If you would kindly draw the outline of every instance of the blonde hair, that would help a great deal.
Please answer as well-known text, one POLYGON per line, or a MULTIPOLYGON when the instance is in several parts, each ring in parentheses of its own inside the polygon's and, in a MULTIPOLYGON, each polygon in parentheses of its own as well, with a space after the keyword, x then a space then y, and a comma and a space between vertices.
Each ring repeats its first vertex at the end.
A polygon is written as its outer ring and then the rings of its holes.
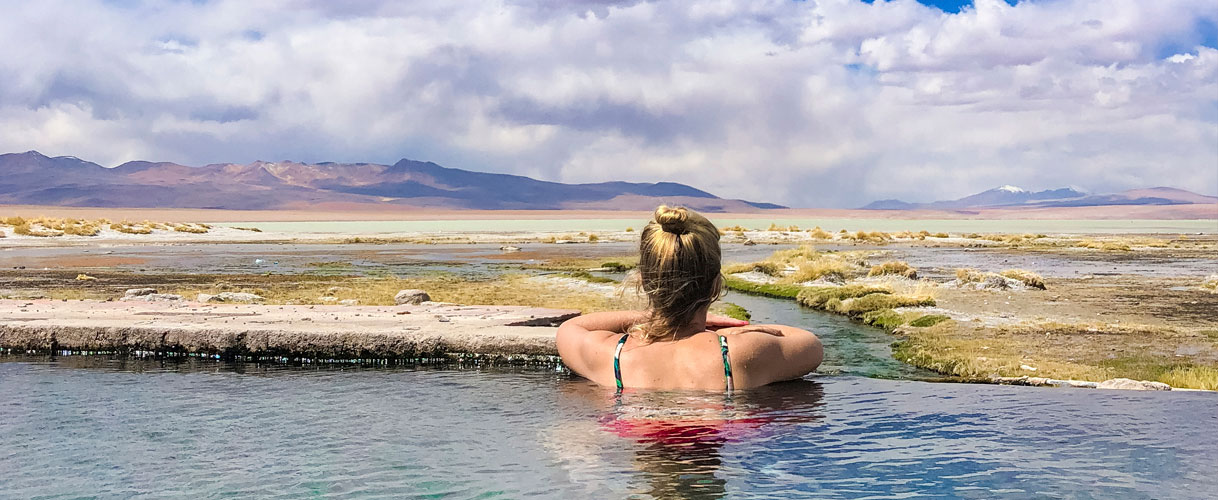
POLYGON ((696 313, 719 298, 722 292, 720 233, 712 223, 700 214, 682 207, 670 207, 662 205, 655 210, 653 219, 643 229, 640 235, 640 261, 638 267, 639 285, 647 300, 650 312, 649 321, 635 328, 631 333, 647 343, 666 336, 674 336, 679 330, 692 322, 696 313))

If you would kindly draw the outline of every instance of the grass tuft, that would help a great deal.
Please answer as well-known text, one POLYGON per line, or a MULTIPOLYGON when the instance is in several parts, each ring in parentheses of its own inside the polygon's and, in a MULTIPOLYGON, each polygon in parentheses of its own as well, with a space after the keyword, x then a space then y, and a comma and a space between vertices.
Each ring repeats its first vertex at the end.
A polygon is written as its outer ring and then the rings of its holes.
POLYGON ((897 275, 912 279, 917 279, 917 273, 916 269, 910 266, 905 261, 888 261, 872 267, 868 273, 868 276, 897 275))
POLYGON ((1020 281, 1030 287, 1044 290, 1046 287, 1043 277, 1033 272, 1021 269, 1007 269, 998 274, 1002 276, 1020 281))

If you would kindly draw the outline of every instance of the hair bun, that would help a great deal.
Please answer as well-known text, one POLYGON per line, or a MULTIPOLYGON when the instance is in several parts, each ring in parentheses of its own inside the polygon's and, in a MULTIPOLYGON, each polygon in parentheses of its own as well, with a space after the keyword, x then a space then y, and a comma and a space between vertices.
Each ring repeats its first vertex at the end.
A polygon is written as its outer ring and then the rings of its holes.
POLYGON ((665 232, 681 235, 689 232, 687 227, 688 213, 684 207, 670 207, 662 205, 656 209, 654 216, 655 222, 659 224, 665 232))

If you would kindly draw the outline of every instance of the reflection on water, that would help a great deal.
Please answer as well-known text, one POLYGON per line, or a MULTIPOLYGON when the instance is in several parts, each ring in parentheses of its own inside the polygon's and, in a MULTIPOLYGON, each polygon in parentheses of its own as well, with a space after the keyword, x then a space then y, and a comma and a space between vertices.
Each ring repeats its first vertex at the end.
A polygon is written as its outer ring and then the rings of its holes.
POLYGON ((712 499, 723 498, 727 492, 727 478, 719 472, 723 464, 721 453, 725 444, 754 442, 766 436, 798 431, 795 424, 812 422, 822 417, 815 409, 822 404, 823 390, 819 383, 802 380, 733 395, 660 392, 628 392, 616 398, 613 407, 601 420, 601 430, 636 444, 634 463, 639 483, 646 483, 645 493, 655 498, 679 498, 712 499))

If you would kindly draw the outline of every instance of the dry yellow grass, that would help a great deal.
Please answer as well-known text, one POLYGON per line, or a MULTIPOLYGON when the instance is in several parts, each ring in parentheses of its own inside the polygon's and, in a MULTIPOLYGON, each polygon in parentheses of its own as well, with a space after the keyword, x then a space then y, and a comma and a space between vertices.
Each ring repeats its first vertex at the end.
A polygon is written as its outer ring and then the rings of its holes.
POLYGON ((476 281, 448 274, 414 278, 349 278, 331 281, 303 281, 296 283, 282 283, 267 287, 236 288, 220 284, 203 287, 185 287, 169 291, 190 299, 201 293, 215 294, 224 291, 239 291, 257 294, 265 298, 265 304, 327 304, 338 300, 355 299, 362 305, 394 305, 394 294, 403 289, 421 289, 427 291, 434 301, 462 304, 497 305, 519 305, 566 309, 578 309, 585 313, 639 307, 638 298, 627 292, 610 296, 595 290, 582 290, 574 286, 557 286, 545 280, 521 274, 511 274, 476 281))
POLYGON ((1211 275, 1199 286, 1203 289, 1206 289, 1214 293, 1218 293, 1218 274, 1211 275))
POLYGON ((1000 272, 999 274, 1005 277, 1023 282, 1027 286, 1044 290, 1046 287, 1043 277, 1036 273, 1021 269, 1008 269, 1000 272))
POLYGON ((824 278, 832 278, 844 280, 864 273, 862 252, 818 252, 812 245, 804 245, 795 248, 777 251, 761 261, 744 264, 734 264, 726 266, 723 271, 725 275, 742 272, 757 271, 779 278, 779 284, 797 284, 824 278))
POLYGON ((916 269, 910 266, 905 261, 887 261, 872 267, 867 274, 869 276, 894 275, 903 276, 907 278, 914 279, 918 278, 916 269))
POLYGON ((118 223, 114 223, 110 225, 111 229, 121 233, 130 234, 151 234, 153 230, 151 227, 141 224, 136 224, 125 221, 118 223))
POLYGON ((197 234, 204 234, 210 231, 210 226, 203 224, 181 223, 173 223, 171 226, 174 232, 179 232, 197 234))
POLYGON ((962 283, 980 282, 983 281, 987 273, 971 268, 956 268, 955 273, 958 280, 962 283))
POLYGON ((825 240, 829 240, 833 239, 833 234, 828 232, 824 230, 821 227, 817 226, 812 229, 808 230, 809 237, 813 239, 825 240))
POLYGON ((53 237, 62 236, 64 232, 56 231, 52 231, 39 227, 35 227, 28 223, 26 223, 15 226, 13 230, 15 234, 27 236, 42 237, 53 237))
POLYGON ((1126 242, 1122 241, 1099 241, 1091 239, 1085 239, 1075 243, 1075 246, 1080 248, 1095 249, 1103 251, 1118 251, 1122 252, 1132 250, 1131 246, 1126 242))
POLYGON ((1179 358, 1166 351, 1162 355, 1146 353, 1147 339, 1171 339, 1185 334, 1167 328, 1130 326, 1117 328, 1105 325, 1048 323, 1002 327, 981 327, 950 321, 945 321, 928 328, 903 328, 898 331, 905 338, 894 346, 894 357, 910 364, 970 380, 989 381, 996 377, 1034 376, 1061 379, 1100 381, 1116 378, 1165 382, 1173 387, 1218 390, 1218 368, 1211 363, 1179 358), (1139 354, 1110 357, 1113 351, 1139 354))

